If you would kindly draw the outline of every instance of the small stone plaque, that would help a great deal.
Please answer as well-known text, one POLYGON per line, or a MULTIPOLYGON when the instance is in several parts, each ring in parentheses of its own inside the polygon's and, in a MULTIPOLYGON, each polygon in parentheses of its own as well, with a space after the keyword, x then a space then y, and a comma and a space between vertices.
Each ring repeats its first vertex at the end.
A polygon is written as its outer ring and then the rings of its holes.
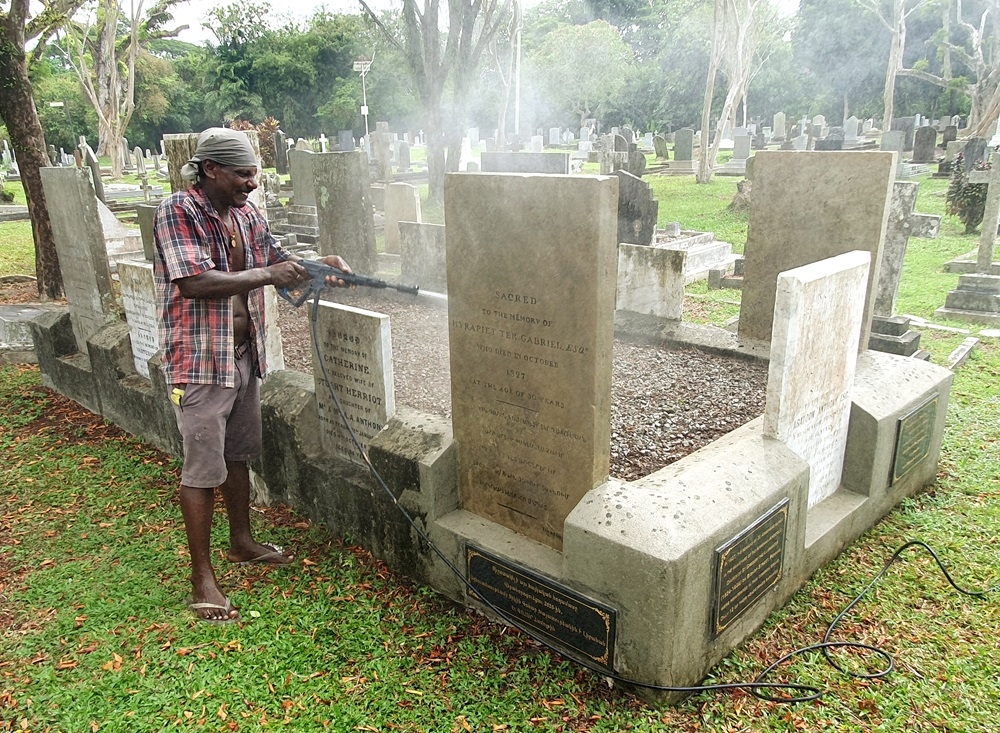
POLYGON ((712 628, 713 636, 717 636, 723 632, 769 590, 782 579, 789 503, 787 497, 716 551, 713 615, 712 628))
POLYGON ((928 454, 937 411, 938 398, 936 395, 899 420, 891 483, 895 483, 924 459, 928 454))
POLYGON ((616 633, 617 610, 592 600, 550 579, 525 568, 514 565, 474 547, 466 547, 467 567, 467 578, 476 595, 487 601, 515 622, 552 640, 557 645, 612 670, 616 633))

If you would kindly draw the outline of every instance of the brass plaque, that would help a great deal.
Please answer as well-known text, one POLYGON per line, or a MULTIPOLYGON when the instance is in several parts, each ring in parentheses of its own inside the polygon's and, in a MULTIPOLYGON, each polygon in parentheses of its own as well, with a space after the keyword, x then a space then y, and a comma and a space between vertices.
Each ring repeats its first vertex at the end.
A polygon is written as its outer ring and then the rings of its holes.
POLYGON ((891 484, 895 483, 924 459, 928 455, 935 422, 939 397, 935 395, 924 403, 899 419, 895 454, 893 464, 891 484))
POLYGON ((565 586, 525 568, 514 565, 479 549, 466 546, 467 578, 477 596, 487 601, 518 625, 547 638, 558 648, 563 648, 612 670, 616 630, 617 610, 592 600, 565 586))
POLYGON ((786 538, 789 503, 787 497, 730 540, 716 550, 713 614, 712 625, 713 636, 717 636, 723 632, 769 590, 779 582, 783 575, 783 562, 786 538))

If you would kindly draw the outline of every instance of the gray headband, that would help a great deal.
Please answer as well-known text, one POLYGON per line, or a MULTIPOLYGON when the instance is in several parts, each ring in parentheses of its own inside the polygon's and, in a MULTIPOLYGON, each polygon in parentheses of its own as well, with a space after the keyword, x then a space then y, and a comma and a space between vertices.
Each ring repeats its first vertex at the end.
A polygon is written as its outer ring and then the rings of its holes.
POLYGON ((182 177, 188 181, 197 178, 198 163, 211 159, 222 165, 241 167, 254 167, 258 165, 257 157, 247 135, 240 131, 216 127, 207 129, 199 135, 196 151, 183 167, 181 173, 182 177))

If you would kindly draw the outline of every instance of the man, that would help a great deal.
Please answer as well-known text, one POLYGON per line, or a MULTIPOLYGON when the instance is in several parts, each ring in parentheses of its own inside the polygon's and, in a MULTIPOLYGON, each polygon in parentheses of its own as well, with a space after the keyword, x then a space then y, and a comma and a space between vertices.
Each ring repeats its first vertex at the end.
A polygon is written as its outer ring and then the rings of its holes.
MULTIPOLYGON (((156 211, 154 267, 163 368, 183 442, 184 458, 179 499, 192 563, 192 593, 187 603, 198 619, 212 623, 233 623, 241 617, 217 582, 210 557, 210 534, 214 509, 214 488, 219 487, 227 510, 230 531, 229 562, 287 564, 294 559, 279 546, 256 542, 250 531, 248 462, 260 455, 262 440, 259 380, 266 372, 263 286, 295 287, 308 277, 298 260, 279 246, 258 209, 247 198, 257 187, 257 158, 245 133, 213 127, 200 134, 195 154, 181 170, 185 179, 197 181, 190 189, 172 194, 156 211)), ((350 269, 339 256, 327 256, 322 262, 349 273, 350 269)), ((328 278, 328 284, 344 286, 343 281, 328 278)))

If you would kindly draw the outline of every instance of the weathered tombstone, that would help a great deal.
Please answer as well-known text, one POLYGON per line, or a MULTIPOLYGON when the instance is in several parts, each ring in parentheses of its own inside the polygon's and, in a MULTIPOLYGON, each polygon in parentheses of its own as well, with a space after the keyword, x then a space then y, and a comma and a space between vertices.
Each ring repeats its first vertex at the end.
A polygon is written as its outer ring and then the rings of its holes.
POLYGON ((650 185, 637 176, 624 170, 619 170, 614 172, 619 179, 618 218, 617 233, 619 243, 623 242, 640 245, 651 245, 655 234, 658 212, 658 202, 650 185))
POLYGON ((400 247, 400 281, 407 284, 417 285, 423 291, 447 293, 445 225, 421 223, 410 221, 400 221, 399 225, 400 247))
POLYGON ((377 266, 372 200, 367 160, 363 151, 349 152, 335 152, 312 155, 313 194, 317 211, 319 230, 318 248, 321 256, 340 254, 357 273, 374 273, 377 266))
POLYGON ((295 144, 294 149, 298 151, 311 152, 315 152, 313 146, 311 142, 305 138, 298 138, 295 144))
POLYGON ((671 168, 675 167, 688 170, 693 170, 693 151, 694 131, 689 128, 683 128, 675 133, 674 150, 674 159, 671 163, 671 168))
POLYGON ((187 189, 191 182, 184 180, 181 175, 181 170, 185 163, 193 156, 197 146, 198 134, 192 133, 181 133, 179 134, 165 134, 161 140, 165 154, 170 184, 172 192, 178 192, 187 189))
POLYGON ((91 177, 91 181, 97 198, 102 202, 106 202, 104 187, 98 158, 91 147, 86 144, 82 151, 84 158, 84 162, 87 167, 91 177))
POLYGON ((279 129, 273 134, 273 142, 275 150, 275 154, 276 172, 280 175, 287 175, 289 171, 288 162, 288 153, 287 140, 285 134, 279 129))
POLYGON ((891 317, 895 312, 896 298, 901 277, 908 240, 910 236, 929 238, 937 237, 940 225, 941 216, 915 213, 916 202, 919 186, 917 182, 896 181, 893 185, 893 189, 883 251, 880 264, 873 311, 876 316, 891 317))
POLYGON ((58 202, 58 206, 50 206, 51 224, 78 352, 88 355, 87 341, 106 325, 119 320, 108 261, 107 249, 96 196, 87 169, 46 167, 40 170, 46 201, 58 202))
POLYGON ((978 163, 981 163, 987 160, 987 142, 984 138, 974 137, 968 140, 963 149, 964 169, 966 173, 973 171, 978 163))
POLYGON ((635 141, 635 134, 631 127, 626 125, 621 128, 620 134, 624 139, 627 145, 632 145, 635 141))
POLYGON ((385 205, 385 226, 384 230, 385 242, 385 252, 389 254, 400 254, 401 250, 400 242, 399 223, 403 221, 422 222, 419 189, 415 186, 407 183, 397 182, 389 184, 386 188, 385 205))
MULTIPOLYGON (((315 312, 313 303, 309 303, 310 315, 316 318, 319 343, 313 343, 312 359, 317 409, 319 414, 319 442, 325 456, 336 456, 364 465, 364 460, 341 416, 337 405, 343 410, 361 445, 361 449, 366 451, 371 440, 395 414, 392 356, 389 316, 353 307, 320 301, 315 312), (336 400, 331 394, 331 386, 336 395, 336 400)), ((355 155, 351 153, 328 153, 327 155, 355 155)))
POLYGON ((655 154, 657 160, 669 160, 669 149, 665 138, 657 134, 653 139, 653 147, 655 154))
POLYGON ((556 127, 549 128, 548 145, 551 147, 559 146, 561 144, 560 133, 560 128, 556 127))
POLYGON ((540 153, 544 152, 544 138, 540 135, 535 135, 530 138, 529 151, 535 153, 540 153))
POLYGON ((126 322, 128 323, 134 365, 137 373, 149 380, 148 360, 154 356, 160 347, 158 327, 156 298, 152 263, 123 260, 117 263, 117 270, 126 322))
POLYGON ((913 150, 915 126, 915 118, 909 115, 908 117, 896 118, 892 120, 890 130, 895 131, 901 131, 903 134, 903 151, 908 152, 913 150))
POLYGON ((341 152, 352 152, 355 148, 355 144, 353 130, 338 130, 338 145, 341 152))
POLYGON ((144 256, 147 261, 152 261, 154 254, 154 235, 153 228, 155 212, 159 205, 151 204, 140 204, 136 206, 138 222, 142 240, 144 256))
POLYGON ((943 129, 941 147, 946 149, 949 143, 957 140, 958 128, 953 125, 948 125, 943 129))
POLYGON ((297 148, 288 152, 288 163, 293 189, 293 201, 296 206, 316 206, 313 165, 315 154, 308 150, 301 150, 297 148))
POLYGON ((761 151, 756 154, 753 177, 753 194, 745 253, 745 275, 738 332, 740 337, 765 341, 771 338, 776 278, 780 272, 855 250, 868 251, 872 259, 861 344, 868 344, 868 333, 894 177, 895 155, 887 152, 815 152, 805 156, 783 151, 761 151))
POLYGON ((685 285, 685 269, 687 254, 686 250, 636 245, 620 241, 619 250, 616 310, 655 316, 664 319, 678 321, 682 319, 685 285))
POLYGON ((645 154, 636 148, 633 143, 633 149, 628 154, 627 162, 625 168, 628 172, 634 176, 641 178, 645 171, 647 164, 645 154))
POLYGON ((734 131, 733 146, 734 144, 733 154, 730 160, 720 167, 717 172, 721 175, 743 175, 745 172, 746 161, 750 154, 751 150, 751 138, 746 128, 740 127, 734 131))
POLYGON ((388 122, 381 121, 376 123, 376 131, 372 136, 373 140, 375 161, 376 165, 376 180, 382 182, 388 182, 393 180, 391 161, 391 137, 388 122))
POLYGON ((849 252, 783 272, 777 277, 774 319, 764 421, 764 435, 781 441, 810 465, 808 507, 812 508, 835 493, 840 486, 851 410, 851 394, 857 361, 864 314, 864 303, 869 271, 870 254, 867 250, 849 252))
POLYGON ((852 115, 844 122, 844 140, 845 144, 855 144, 859 138, 859 128, 860 122, 858 118, 852 115))
POLYGON ((398 150, 398 161, 397 165, 399 173, 409 172, 411 167, 411 162, 410 145, 405 140, 400 142, 398 150))
POLYGON ((458 463, 460 508, 489 519, 539 543, 562 549, 564 519, 586 493, 607 479, 610 450, 610 388, 617 259, 616 235, 617 178, 448 174, 445 185, 453 428, 455 440, 462 447, 458 463), (559 201, 560 206, 538 206, 543 201, 559 201))
POLYGON ((935 152, 937 145, 937 132, 935 128, 929 125, 919 127, 915 133, 913 153, 911 160, 914 163, 929 163, 934 162, 936 156, 935 152))

